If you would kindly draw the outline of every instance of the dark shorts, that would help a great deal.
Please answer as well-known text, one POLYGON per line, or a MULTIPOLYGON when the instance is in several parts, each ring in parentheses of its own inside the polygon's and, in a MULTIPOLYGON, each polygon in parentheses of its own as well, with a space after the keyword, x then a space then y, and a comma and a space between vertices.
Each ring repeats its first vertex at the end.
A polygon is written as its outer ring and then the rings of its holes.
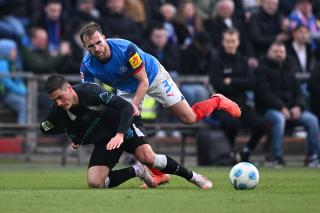
POLYGON ((106 144, 96 144, 94 145, 94 149, 91 155, 88 168, 92 167, 93 166, 106 166, 110 169, 112 169, 118 162, 120 157, 124 150, 125 151, 134 154, 135 150, 140 146, 144 144, 149 144, 146 132, 142 124, 143 123, 137 123, 135 122, 130 128, 128 132, 125 137, 123 144, 121 144, 120 148, 112 150, 106 150, 106 144))

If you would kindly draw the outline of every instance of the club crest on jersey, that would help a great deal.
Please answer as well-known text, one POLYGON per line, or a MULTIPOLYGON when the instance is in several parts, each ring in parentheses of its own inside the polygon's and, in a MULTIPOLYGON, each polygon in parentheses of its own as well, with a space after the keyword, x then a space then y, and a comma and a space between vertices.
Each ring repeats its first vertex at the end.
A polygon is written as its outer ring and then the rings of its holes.
POLYGON ((141 65, 142 61, 142 60, 139 54, 137 52, 132 56, 130 57, 129 62, 133 69, 135 69, 139 67, 141 65))
POLYGON ((125 66, 120 66, 119 69, 119 73, 124 74, 122 73, 127 73, 125 72, 129 69, 125 66))

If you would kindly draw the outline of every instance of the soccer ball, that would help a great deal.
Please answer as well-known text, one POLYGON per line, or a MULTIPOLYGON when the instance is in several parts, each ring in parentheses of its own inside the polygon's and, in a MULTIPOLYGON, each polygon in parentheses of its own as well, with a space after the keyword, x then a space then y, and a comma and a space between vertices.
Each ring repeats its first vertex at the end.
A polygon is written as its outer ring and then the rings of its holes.
POLYGON ((230 182, 235 189, 239 190, 254 189, 257 185, 259 181, 259 173, 257 169, 253 164, 246 162, 241 162, 237 164, 230 170, 229 177, 230 182))

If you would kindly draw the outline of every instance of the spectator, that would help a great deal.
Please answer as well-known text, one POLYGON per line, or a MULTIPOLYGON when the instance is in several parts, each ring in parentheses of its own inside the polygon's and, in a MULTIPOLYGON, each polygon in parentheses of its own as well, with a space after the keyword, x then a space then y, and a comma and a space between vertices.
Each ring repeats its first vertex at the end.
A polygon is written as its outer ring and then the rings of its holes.
POLYGON ((156 57, 159 61, 169 72, 172 71, 179 71, 180 69, 180 51, 178 46, 171 44, 168 43, 168 34, 163 25, 161 24, 157 24, 152 27, 150 38, 144 44, 142 49, 152 55, 156 57))
POLYGON ((95 7, 95 0, 77 0, 77 3, 76 10, 73 15, 72 18, 72 23, 76 25, 77 25, 80 23, 85 23, 93 21, 94 22, 99 22, 100 14, 100 13, 95 7))
POLYGON ((288 22, 287 18, 286 20, 283 15, 279 13, 278 8, 279 0, 262 0, 260 11, 252 17, 249 26, 250 36, 252 40, 253 45, 255 49, 256 56, 260 57, 266 53, 268 49, 272 42, 276 40, 283 41, 287 41, 289 37, 284 31, 287 28, 288 22))
POLYGON ((255 79, 249 67, 246 59, 238 50, 240 39, 240 33, 235 29, 231 28, 222 33, 222 46, 212 63, 212 69, 210 69, 210 81, 213 86, 215 91, 229 97, 240 106, 242 113, 240 120, 234 118, 223 112, 217 112, 212 115, 212 117, 220 122, 221 126, 229 140, 232 148, 234 148, 234 142, 242 123, 251 128, 251 136, 245 147, 241 151, 241 161, 249 162, 250 154, 254 149, 264 134, 266 129, 266 123, 262 117, 250 106, 247 103, 246 92, 255 88, 255 79))
POLYGON ((37 0, 23 1, 25 0, 2 0, 0 3, 0 38, 4 38, 13 39, 17 42, 20 42, 26 39, 26 32, 25 27, 29 26, 30 19, 35 14, 37 14, 37 0))
POLYGON ((154 0, 150 1, 144 1, 145 13, 146 13, 147 21, 148 21, 147 24, 149 25, 154 22, 157 22, 162 21, 162 15, 160 12, 160 8, 165 4, 169 4, 173 6, 176 8, 179 6, 180 0, 154 0))
POLYGON ((22 53, 25 69, 31 71, 35 73, 50 73, 59 72, 59 73, 63 72, 65 63, 68 61, 70 53, 71 53, 69 45, 66 43, 61 43, 58 55, 51 55, 48 49, 48 37, 47 33, 44 29, 40 28, 33 28, 30 30, 31 48, 29 49, 22 49, 22 53))
MULTIPOLYGON (((186 49, 182 51, 181 65, 181 69, 180 74, 183 75, 192 75, 196 76, 203 75, 208 75, 208 72, 211 66, 212 59, 214 54, 215 54, 213 49, 210 44, 210 38, 208 33, 204 32, 200 32, 195 35, 195 37, 193 41, 186 49)), ((186 83, 181 85, 181 91, 190 105, 194 104, 195 102, 203 100, 208 98, 209 94, 208 87, 202 83, 186 83)))
POLYGON ((33 24, 34 27, 40 27, 46 30, 46 31, 48 35, 48 49, 51 54, 58 54, 61 42, 69 32, 68 27, 69 29, 69 26, 66 21, 62 18, 62 8, 63 10, 62 4, 60 0, 48 0, 44 6, 44 10, 40 17, 33 24))
MULTIPOLYGON (((179 28, 179 27, 175 21, 176 9, 177 8, 173 5, 168 3, 164 4, 160 7, 160 12, 162 16, 162 20, 164 24, 164 27, 168 34, 168 43, 173 44, 182 44, 183 42, 181 37, 185 37, 184 35, 182 36, 177 34, 177 28, 179 28)), ((186 34, 188 34, 187 31, 186 34)))
POLYGON ((211 1, 205 0, 194 0, 194 2, 196 6, 199 10, 199 14, 203 20, 207 20, 214 16, 214 9, 216 4, 218 0, 209 0, 211 1))
POLYGON ((314 50, 320 45, 318 44, 320 37, 320 27, 319 27, 317 18, 313 15, 312 10, 312 4, 311 0, 296 0, 296 9, 291 13, 289 17, 291 28, 295 28, 298 25, 304 25, 309 29, 311 38, 312 40, 312 47, 314 50))
POLYGON ((141 30, 145 29, 146 25, 146 16, 144 8, 144 1, 142 0, 125 0, 125 7, 126 15, 132 19, 139 27, 141 30))
MULTIPOLYGON (((26 110, 27 102, 27 96, 26 98, 27 91, 26 87, 24 83, 21 78, 17 77, 0 77, 0 93, 2 97, 2 101, 8 106, 15 111, 18 115, 17 119, 19 124, 26 124, 26 118, 27 108, 26 110)), ((7 39, 0 39, 0 73, 12 73, 20 71, 22 70, 21 64, 18 59, 18 54, 16 44, 14 41, 7 39)))
POLYGON ((239 18, 240 18, 246 23, 248 23, 251 19, 252 15, 253 15, 259 12, 259 8, 261 7, 261 0, 233 0, 233 1, 235 5, 235 15, 239 18))
POLYGON ((288 58, 293 69, 297 76, 300 75, 297 79, 300 85, 303 94, 307 97, 309 96, 307 89, 307 82, 310 74, 314 67, 316 62, 314 52, 313 52, 309 43, 309 31, 307 27, 303 25, 299 25, 292 31, 292 41, 287 44, 288 58))
POLYGON ((187 47, 192 41, 193 38, 196 33, 203 31, 202 20, 201 16, 198 14, 198 10, 193 2, 189 0, 186 0, 181 3, 177 13, 177 17, 176 19, 178 24, 182 24, 180 25, 184 27, 176 30, 182 31, 176 33, 181 34, 187 29, 188 35, 187 34, 184 40, 183 47, 187 47))
POLYGON ((182 47, 185 47, 188 42, 190 42, 191 36, 189 31, 184 22, 178 20, 177 9, 174 5, 167 3, 164 4, 160 6, 160 13, 162 17, 160 20, 162 20, 165 28, 168 33, 169 39, 168 37, 168 42, 172 44, 178 44, 182 47))
POLYGON ((283 166, 285 163, 283 159, 282 147, 286 122, 289 122, 294 125, 299 124, 303 125, 307 132, 307 140, 309 148, 307 154, 308 158, 307 167, 318 167, 319 165, 318 157, 319 129, 318 119, 315 115, 305 109, 305 99, 300 90, 292 69, 292 66, 288 64, 285 45, 279 42, 274 42, 268 51, 267 57, 261 62, 261 66, 258 71, 258 78, 256 98, 257 103, 257 107, 271 124, 270 135, 271 144, 273 145, 273 153, 275 158, 274 165, 277 167, 283 166))
POLYGON ((102 25, 102 29, 104 32, 108 37, 117 38, 121 38, 126 39, 139 44, 142 40, 142 34, 140 29, 136 23, 129 17, 125 15, 125 7, 124 0, 106 0, 104 9, 101 13, 102 15, 102 19, 101 21, 102 25))
POLYGON ((222 48, 222 34, 226 29, 231 28, 236 28, 240 33, 240 42, 239 51, 244 55, 248 57, 248 61, 250 65, 254 67, 258 65, 258 61, 254 56, 253 49, 252 45, 248 37, 245 26, 243 24, 240 20, 233 16, 234 14, 234 2, 231 0, 220 0, 217 4, 217 16, 213 19, 209 20, 207 23, 207 29, 211 36, 211 40, 214 47, 218 48, 222 48))

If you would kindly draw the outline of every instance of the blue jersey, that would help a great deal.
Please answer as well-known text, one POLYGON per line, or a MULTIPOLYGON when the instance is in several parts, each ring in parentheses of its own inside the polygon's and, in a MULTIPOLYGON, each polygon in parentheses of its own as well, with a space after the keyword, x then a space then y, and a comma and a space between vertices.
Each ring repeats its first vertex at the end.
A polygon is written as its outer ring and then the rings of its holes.
POLYGON ((85 55, 82 61, 80 68, 80 73, 81 79, 84 83, 86 81, 93 82, 95 77, 96 78, 103 83, 104 83, 116 89, 131 93, 135 92, 137 88, 139 83, 135 76, 133 75, 145 68, 149 81, 149 85, 153 82, 158 72, 158 62, 156 58, 151 55, 144 52, 133 43, 127 40, 121 39, 105 39, 110 48, 111 55, 109 59, 105 62, 101 61, 94 56, 90 54, 85 55))

